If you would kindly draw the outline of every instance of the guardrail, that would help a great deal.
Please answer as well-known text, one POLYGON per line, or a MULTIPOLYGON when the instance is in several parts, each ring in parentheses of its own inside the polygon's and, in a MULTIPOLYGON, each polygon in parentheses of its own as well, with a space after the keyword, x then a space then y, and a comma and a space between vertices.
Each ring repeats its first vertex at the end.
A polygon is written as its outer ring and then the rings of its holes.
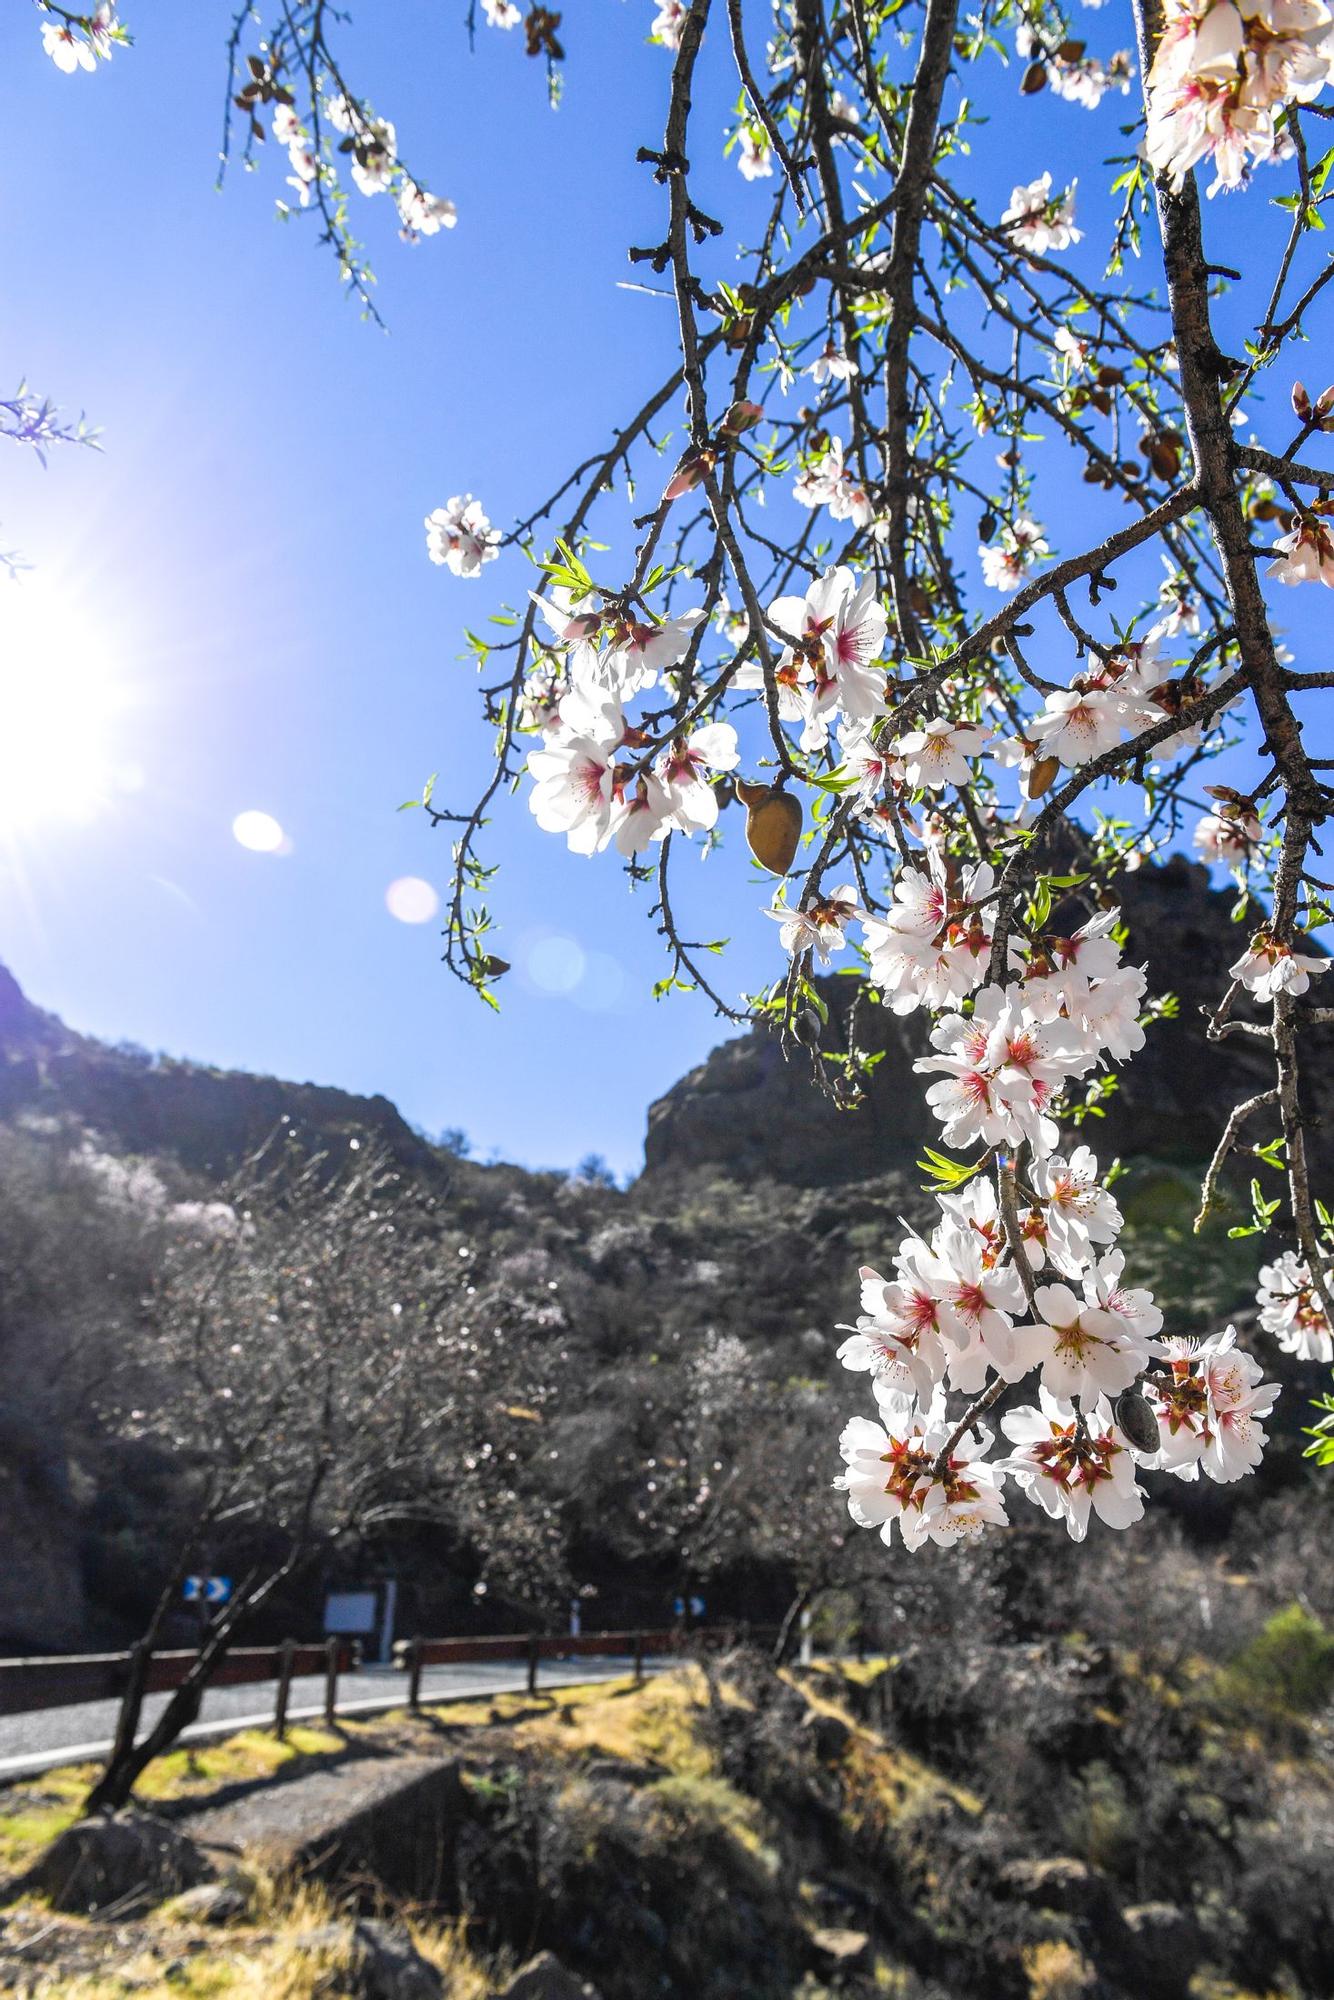
MULTIPOLYGON (((417 1636, 394 1645, 394 1663, 408 1675, 407 1706, 420 1708, 422 1671, 433 1666, 513 1660, 526 1662, 528 1692, 538 1691, 540 1662, 591 1656, 622 1657, 632 1661, 635 1682, 642 1680, 645 1658, 669 1656, 702 1645, 728 1645, 739 1635, 733 1628, 675 1628, 573 1634, 522 1634, 431 1639, 417 1636)), ((189 1650, 153 1652, 137 1647, 123 1653, 0 1660, 0 1717, 111 1699, 122 1703, 118 1734, 136 1729, 143 1696, 179 1687, 197 1656, 189 1650)), ((350 1641, 332 1638, 314 1645, 285 1641, 275 1647, 232 1649, 208 1678, 210 1687, 276 1681, 274 1728, 280 1738, 285 1734, 292 1681, 299 1676, 324 1675, 324 1719, 331 1724, 337 1716, 339 1680, 360 1663, 350 1641)), ((749 1636, 762 1639, 773 1635, 752 1629, 749 1636)))
MULTIPOLYGON (((0 1717, 122 1697, 134 1676, 138 1651, 116 1653, 0 1660, 0 1717)), ((276 1647, 235 1649, 226 1654, 210 1678, 210 1686, 236 1685, 280 1679, 289 1658, 288 1677, 327 1672, 330 1642, 338 1648, 336 1671, 345 1673, 354 1665, 353 1648, 347 1640, 300 1645, 289 1642, 276 1647)), ((166 1650, 150 1654, 142 1687, 143 1693, 166 1692, 180 1685, 197 1655, 191 1650, 166 1650)))

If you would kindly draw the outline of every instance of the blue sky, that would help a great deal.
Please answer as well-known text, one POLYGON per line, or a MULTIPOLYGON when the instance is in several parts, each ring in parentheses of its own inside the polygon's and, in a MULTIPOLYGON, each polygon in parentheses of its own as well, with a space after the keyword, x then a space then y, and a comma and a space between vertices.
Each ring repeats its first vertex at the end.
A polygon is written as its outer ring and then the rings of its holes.
MULTIPOLYGON (((471 586, 428 564, 421 518, 457 490, 477 491, 499 522, 513 517, 600 439, 644 378, 644 347, 670 334, 670 306, 620 289, 627 244, 655 221, 652 180, 632 155, 658 129, 667 58, 643 41, 651 9, 606 5, 575 32, 564 107, 548 112, 543 77, 515 37, 481 31, 473 58, 455 11, 419 3, 362 11, 365 32, 348 37, 350 74, 392 116, 418 173, 460 207, 457 230, 409 249, 371 203, 362 212, 390 337, 360 322, 308 230, 274 220, 280 157, 212 192, 223 96, 223 8, 142 0, 127 14, 137 42, 94 75, 61 76, 42 54, 35 13, 7 6, 0 22, 0 156, 7 276, 0 305, 0 380, 29 382, 103 427, 103 454, 57 453, 46 473, 11 449, 0 467, 0 537, 21 547, 76 626, 94 628, 124 702, 109 723, 130 782, 89 824, 52 812, 4 833, 0 854, 0 952, 31 994, 83 1030, 220 1063, 385 1092, 427 1130, 463 1126, 481 1151, 554 1164, 600 1150, 621 1170, 637 1164, 646 1105, 719 1038, 707 1005, 648 998, 661 950, 646 923, 628 922, 622 877, 538 834, 521 803, 493 828, 511 977, 498 1020, 442 970, 435 925, 399 925, 384 910, 385 886, 407 874, 445 885, 447 837, 394 808, 438 768, 441 794, 462 798, 483 774, 486 750, 460 631, 532 579, 518 558, 471 586), (230 837, 233 815, 250 807, 274 813, 293 841, 285 858, 245 853, 230 837), (572 996, 545 992, 525 972, 534 952, 557 985, 587 966, 572 996)), ((758 948, 731 978, 736 991, 759 965, 758 948)))
MULTIPOLYGON (((349 75, 390 116, 416 172, 459 205, 458 229, 412 249, 397 242, 385 204, 358 204, 390 336, 360 322, 309 228, 273 219, 284 168, 276 151, 215 194, 227 8, 138 0, 128 17, 137 42, 94 75, 61 76, 41 52, 36 14, 17 4, 0 16, 0 157, 6 278, 0 302, 0 385, 20 378, 102 426, 104 453, 57 453, 46 473, 11 449, 0 465, 0 542, 22 546, 68 643, 92 649, 111 699, 101 727, 110 783, 96 813, 81 813, 78 769, 34 769, 32 808, 0 818, 0 952, 32 996, 82 1030, 216 1063, 385 1093, 427 1131, 462 1126, 482 1153, 554 1165, 598 1150, 623 1172, 638 1165, 646 1105, 720 1038, 706 1002, 648 997, 663 958, 614 861, 573 858, 514 801, 489 834, 509 977, 495 1018, 440 967, 436 925, 399 925, 384 909, 386 885, 404 875, 446 886, 447 837, 394 808, 437 769, 441 799, 467 800, 487 760, 461 631, 532 580, 517 557, 464 584, 426 562, 421 517, 455 492, 473 490, 502 525, 547 493, 671 365, 672 307, 624 288, 626 246, 661 234, 661 195, 633 152, 659 139, 669 58, 646 44, 649 0, 602 0, 569 13, 565 104, 554 116, 518 38, 481 30, 473 57, 456 14, 423 0, 364 6, 345 43, 349 75), (229 829, 245 808, 275 814, 292 841, 281 857, 244 852, 229 829)), ((701 883, 699 934, 737 937, 722 983, 730 994, 777 971, 773 928, 757 917, 757 883, 732 840, 701 883)), ((981 139, 1003 179, 1070 165, 1092 129, 1075 107, 1055 107, 1055 144, 1018 152, 1009 126, 981 139)), ((715 34, 697 99, 701 144, 721 133, 736 90, 715 34)), ((703 180, 738 203, 736 169, 717 160, 703 180)), ((1111 107, 1105 151, 1119 150, 1111 107)))

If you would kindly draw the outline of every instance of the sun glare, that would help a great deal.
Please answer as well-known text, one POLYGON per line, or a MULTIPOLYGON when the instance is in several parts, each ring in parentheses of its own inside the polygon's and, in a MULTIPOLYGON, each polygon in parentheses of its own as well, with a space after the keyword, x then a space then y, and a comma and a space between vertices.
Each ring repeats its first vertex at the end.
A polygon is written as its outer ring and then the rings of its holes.
POLYGON ((87 612, 77 609, 57 587, 37 577, 0 582, 0 829, 11 834, 56 822, 80 824, 91 821, 119 787, 112 752, 112 716, 118 703, 110 648, 87 612))

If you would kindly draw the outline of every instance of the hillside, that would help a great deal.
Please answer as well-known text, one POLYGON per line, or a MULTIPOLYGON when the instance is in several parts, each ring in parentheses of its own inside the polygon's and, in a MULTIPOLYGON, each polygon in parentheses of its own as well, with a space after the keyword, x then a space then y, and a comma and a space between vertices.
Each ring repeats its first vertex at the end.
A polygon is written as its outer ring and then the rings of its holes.
POLYGON ((83 1771, 55 1772, 0 1799, 0 1871, 17 1875, 0 1940, 0 1982, 65 2000, 196 1995, 201 2000, 644 2000, 964 2000, 1243 2000, 1249 1994, 1316 2000, 1329 1993, 1334 1799, 1324 1707, 1334 1684, 1334 1644, 1310 1618, 1291 1610, 1227 1653, 1192 1625, 1175 1647, 1156 1621, 1117 1644, 1007 1642, 981 1625, 966 1642, 780 1673, 754 1652, 735 1652, 652 1680, 438 1709, 274 1742, 257 1732, 161 1763, 145 1784, 145 1814, 74 1828, 83 1771))
MULTIPOLYGON (((598 1622, 659 1621, 684 1587, 706 1594, 712 1615, 777 1619, 800 1587, 877 1599, 878 1544, 852 1545, 829 1485, 840 1424, 860 1398, 834 1360, 837 1324, 856 1315, 856 1266, 887 1261, 900 1218, 924 1213, 915 1159, 928 1132, 911 1062, 916 1032, 880 1008, 859 1008, 858 1039, 887 1051, 860 1110, 837 1112, 811 1083, 807 1056, 758 1031, 727 1043, 649 1110, 646 1171, 628 1191, 562 1174, 479 1164, 427 1144, 386 1100, 164 1059, 82 1037, 36 1006, 0 971, 0 1358, 6 1380, 0 1531, 13 1554, 0 1580, 0 1647, 12 1652, 126 1642, 139 1627, 174 1549, 184 1492, 171 1454, 115 1417, 113 1389, 142 1346, 180 1237, 172 1218, 198 1218, 241 1165, 279 1131, 294 1150, 348 1160, 350 1140, 379 1151, 432 1216, 443 1267, 466 1257, 470 1283, 451 1312, 472 1345, 480 1401, 457 1445, 471 1472, 440 1500, 436 1526, 347 1543, 273 1602, 261 1637, 317 1629, 324 1582, 396 1572, 406 1631, 560 1622, 570 1593, 582 1592, 598 1622), (785 1507, 771 1505, 774 1454, 781 1458, 785 1507)), ((1123 894, 1133 942, 1180 998, 1086 1135, 1103 1157, 1122 1155, 1126 1255, 1182 1333, 1249 1319, 1256 1246, 1227 1239, 1225 1216, 1201 1239, 1191 1233, 1200 1166, 1215 1135, 1205 1108, 1205 1064, 1238 1096, 1256 1087, 1246 1043, 1206 1047, 1198 1010, 1238 945, 1228 906, 1200 869, 1175 861, 1128 878, 1123 894)), ((1157 1519, 1220 1547, 1261 1502, 1288 1509, 1317 1477, 1299 1458, 1306 1399, 1323 1377, 1274 1356, 1264 1361, 1287 1382, 1263 1476, 1248 1490, 1160 1481, 1157 1519)), ((234 1568, 265 1547, 258 1519, 216 1548, 213 1561, 234 1568)), ((856 982, 825 980, 835 1035, 846 1022, 856 982)))

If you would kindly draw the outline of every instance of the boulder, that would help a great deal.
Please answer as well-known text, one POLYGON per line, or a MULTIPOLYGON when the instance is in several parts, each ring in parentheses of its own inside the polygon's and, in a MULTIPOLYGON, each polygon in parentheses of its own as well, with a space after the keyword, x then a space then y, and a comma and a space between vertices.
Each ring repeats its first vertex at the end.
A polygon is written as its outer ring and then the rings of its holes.
POLYGON ((853 1730, 848 1723, 836 1715, 812 1708, 807 1710, 802 1722, 802 1727, 818 1761, 827 1764, 837 1763, 842 1759, 853 1736, 853 1730))
POLYGON ((1184 2000, 1191 1980, 1205 1954, 1205 1940, 1192 1914, 1171 1903, 1156 1902, 1125 1908, 1123 1917, 1127 1939, 1126 1950, 1138 1989, 1150 2000, 1184 2000))
POLYGON ((579 1979, 551 1952, 544 1951, 524 1965, 496 1995, 496 2000, 599 2000, 596 1989, 579 1979))
POLYGON ((80 1821, 60 1834, 23 1879, 21 1889, 45 1894, 54 1909, 69 1913, 98 1914, 115 1907, 118 1914, 146 1908, 213 1878, 214 1868, 200 1847, 171 1823, 133 1808, 80 1821))
POLYGON ((1116 1908, 1110 1886, 1104 1877, 1077 1858, 1058 1856, 1014 1861, 1001 1868, 997 1885, 999 1894, 1032 1908, 1099 1922, 1107 1919, 1116 1908))
POLYGON ((442 1974, 419 1953, 405 1928, 375 1919, 363 1918, 349 1924, 330 1924, 305 1934, 298 1942, 298 1947, 305 1955, 326 1958, 338 1985, 334 1990, 361 2000, 440 2000, 444 1990, 442 1974))
POLYGON ((614 1783, 637 1789, 656 1783, 667 1774, 663 1767, 609 1757, 595 1757, 583 1767, 582 1776, 591 1785, 614 1783))
POLYGON ((856 1929, 840 1927, 817 1928, 811 1935, 811 1941, 818 1961, 828 1969, 837 1968, 843 1971, 862 1969, 868 1964, 870 1955, 870 1939, 868 1933, 856 1929))
POLYGON ((225 1880, 214 1882, 205 1882, 173 1898, 168 1913, 175 1921, 204 1925, 225 1924, 243 1915, 249 1907, 250 1896, 246 1887, 238 1880, 225 1880))

